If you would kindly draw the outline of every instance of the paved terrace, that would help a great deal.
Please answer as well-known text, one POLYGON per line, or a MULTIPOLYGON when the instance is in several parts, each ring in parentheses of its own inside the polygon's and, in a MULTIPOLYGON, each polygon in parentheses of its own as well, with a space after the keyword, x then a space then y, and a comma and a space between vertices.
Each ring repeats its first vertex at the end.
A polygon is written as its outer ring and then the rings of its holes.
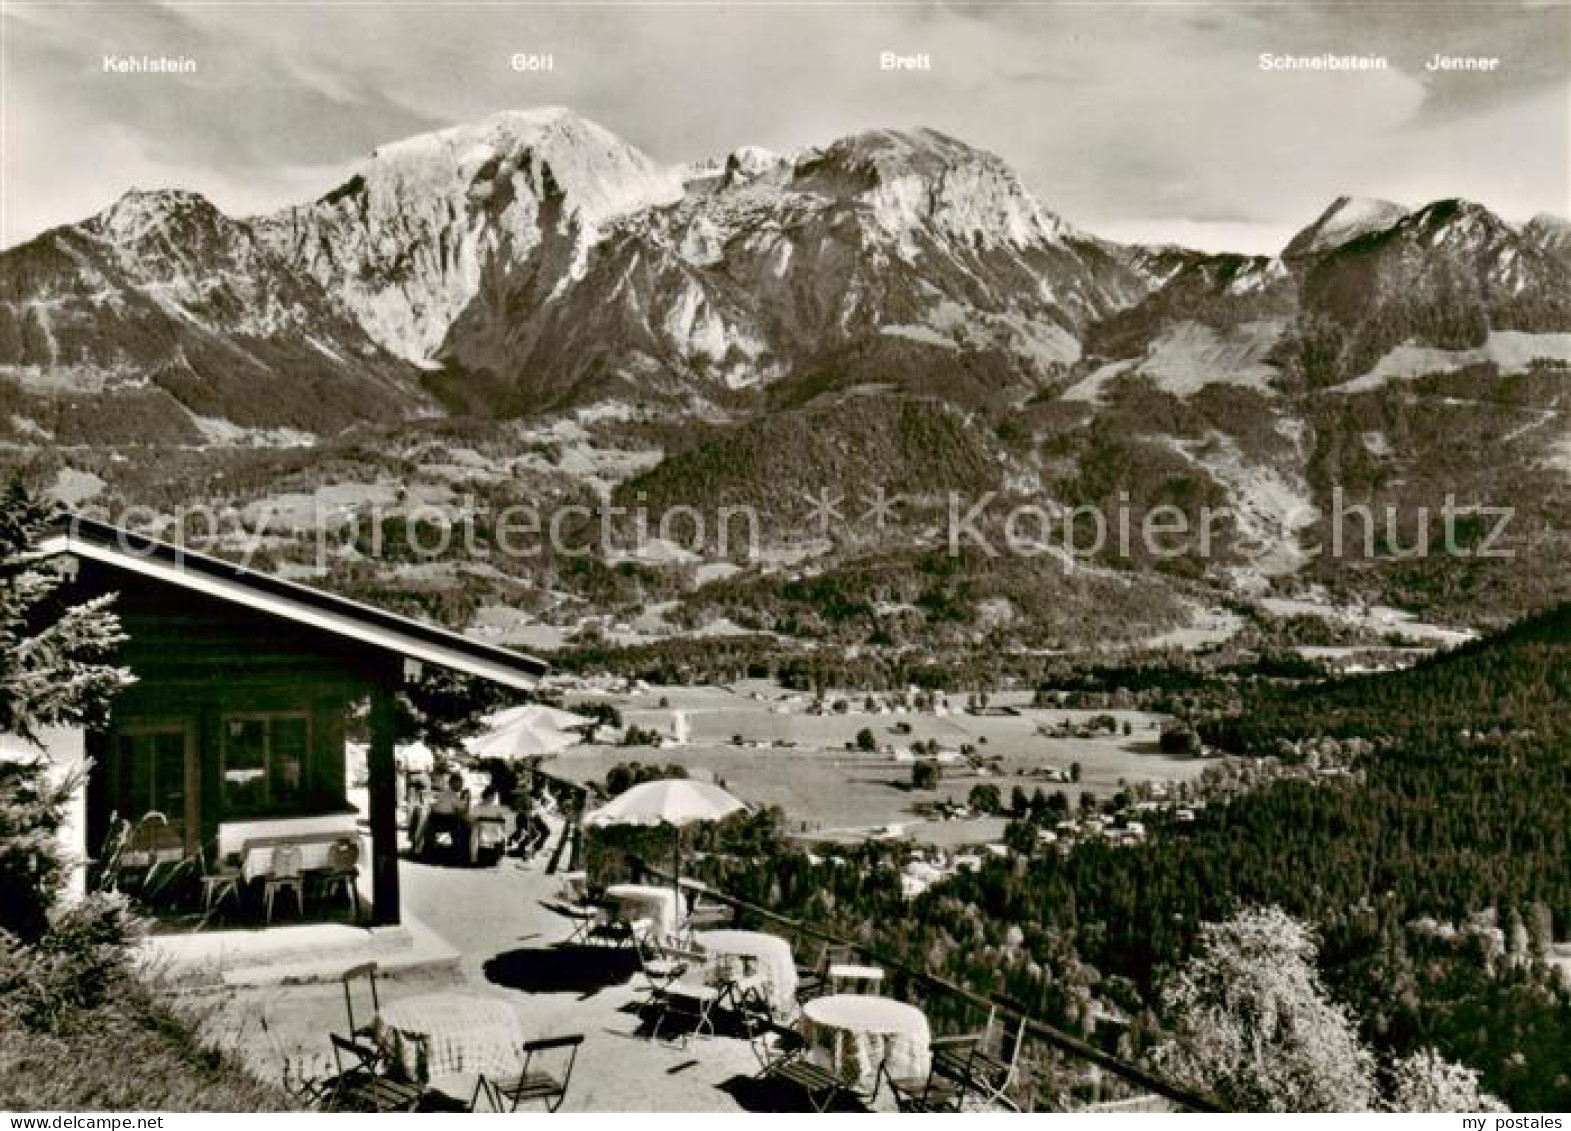
MULTIPOLYGON (((569 936, 572 926, 538 902, 556 895, 560 882, 544 873, 542 864, 506 860, 494 868, 474 869, 433 866, 405 861, 400 866, 405 908, 459 951, 457 961, 391 973, 381 979, 382 1003, 443 988, 496 997, 513 1005, 531 1038, 578 1032, 586 1034, 564 1111, 739 1111, 770 1106, 771 1093, 748 1083, 760 1066, 746 1040, 724 1036, 696 1038, 683 1048, 643 1036, 636 1007, 643 981, 631 951, 617 952, 626 972, 609 983, 573 974, 550 948, 569 936)), ((333 1069, 328 1033, 346 1029, 342 986, 334 983, 232 987, 197 998, 214 1009, 208 1024, 221 1043, 235 1048, 266 1078, 329 1075, 333 1069)), ((435 1080, 432 1084, 467 1101, 474 1085, 474 1078, 435 1080)))
MULTIPOLYGON (((585 1037, 564 1111, 669 1111, 674 1112, 803 1110, 800 1092, 757 1082, 760 1064, 747 1040, 723 1035, 696 1038, 684 1046, 648 1039, 640 1015, 644 983, 631 950, 558 950, 572 932, 572 924, 541 904, 559 896, 560 880, 544 873, 544 856, 528 864, 505 858, 497 867, 478 869, 400 861, 400 877, 415 946, 387 956, 398 966, 381 977, 382 1004, 439 990, 496 998, 517 1010, 523 1032, 532 1039, 582 1032, 585 1037)), ((265 984, 192 987, 189 997, 207 1012, 208 1028, 221 1045, 237 1050, 264 1079, 322 1078, 334 1072, 328 1034, 346 1029, 343 992, 335 973, 376 954, 374 939, 370 954, 302 953, 294 966, 267 971, 265 984)), ((1210 1106, 1069 1037, 1027 1021, 1029 1040, 1068 1053, 1070 1064, 1096 1065, 1130 1082, 1090 1100, 1090 1110, 1174 1110, 1168 1094, 1182 1106, 1205 1111, 1210 1106)), ((465 1102, 473 1092, 475 1079, 447 1077, 432 1081, 433 1086, 465 1102)), ((967 998, 966 991, 919 974, 933 991, 967 998)), ((356 996, 357 1022, 369 1007, 361 986, 356 996)), ((878 1109, 893 1110, 887 1090, 879 1096, 878 1109)), ((765 928, 789 936, 790 927, 765 928)), ((985 1014, 988 1002, 972 998, 985 1014)), ((280 929, 309 933, 316 927, 280 929)), ((256 935, 239 948, 258 944, 256 935)))

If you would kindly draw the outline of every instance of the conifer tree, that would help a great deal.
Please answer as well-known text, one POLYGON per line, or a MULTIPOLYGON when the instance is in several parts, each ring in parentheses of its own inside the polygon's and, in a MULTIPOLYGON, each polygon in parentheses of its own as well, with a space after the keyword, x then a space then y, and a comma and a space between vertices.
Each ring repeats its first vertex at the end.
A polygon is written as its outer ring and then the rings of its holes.
POLYGON ((108 662, 123 637, 107 596, 73 606, 59 600, 62 576, 54 566, 30 557, 51 519, 51 509, 13 482, 0 498, 0 731, 39 747, 38 757, 0 759, 0 928, 30 942, 47 928, 49 911, 58 896, 69 866, 57 836, 75 783, 52 773, 39 741, 49 727, 91 725, 102 722, 113 694, 131 681, 130 673, 108 662))

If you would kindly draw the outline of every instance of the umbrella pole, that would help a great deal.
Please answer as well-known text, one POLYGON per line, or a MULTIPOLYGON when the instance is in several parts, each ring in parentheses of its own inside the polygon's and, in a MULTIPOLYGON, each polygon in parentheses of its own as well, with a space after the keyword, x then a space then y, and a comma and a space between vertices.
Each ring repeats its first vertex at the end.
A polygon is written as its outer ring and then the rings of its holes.
POLYGON ((674 833, 673 844, 673 888, 678 900, 678 910, 681 911, 680 900, 680 869, 681 847, 681 826, 673 826, 674 833))

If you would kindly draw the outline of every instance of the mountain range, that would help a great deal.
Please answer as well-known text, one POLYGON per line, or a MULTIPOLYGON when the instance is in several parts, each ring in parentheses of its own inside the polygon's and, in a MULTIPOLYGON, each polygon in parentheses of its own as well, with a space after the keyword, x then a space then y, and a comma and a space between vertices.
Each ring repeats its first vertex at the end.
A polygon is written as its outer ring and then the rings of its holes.
POLYGON ((488 420, 571 416, 663 422, 660 465, 629 488, 740 497, 812 487, 820 479, 941 482, 909 437, 953 433, 968 484, 1046 494, 1066 504, 1132 494, 1142 506, 1221 499, 1239 511, 1231 543, 1257 579, 1303 572, 1301 504, 1353 483, 1360 499, 1417 502, 1439 488, 1532 491, 1535 505, 1556 505, 1571 479, 1571 434, 1564 403, 1571 352, 1571 223, 1545 215, 1517 227, 1473 201, 1442 200, 1415 207, 1342 197, 1269 258, 1118 244, 1079 230, 1043 207, 1002 159, 930 129, 871 130, 788 155, 750 147, 689 166, 665 165, 569 110, 517 111, 381 147, 322 198, 261 217, 232 218, 189 191, 130 191, 103 212, 0 253, 0 441, 23 447, 304 442, 367 424, 392 428, 445 417, 488 420), (838 474, 830 450, 851 452, 838 474))

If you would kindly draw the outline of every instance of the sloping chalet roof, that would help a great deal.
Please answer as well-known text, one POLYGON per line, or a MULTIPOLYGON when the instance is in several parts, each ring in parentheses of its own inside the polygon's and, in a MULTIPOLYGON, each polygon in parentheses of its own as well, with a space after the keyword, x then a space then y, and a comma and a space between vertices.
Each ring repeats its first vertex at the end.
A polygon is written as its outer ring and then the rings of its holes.
POLYGON ((531 689, 549 668, 539 659, 469 638, 463 635, 125 530, 119 527, 76 516, 64 516, 36 549, 40 557, 71 555, 319 630, 387 653, 474 676, 515 689, 531 689))

